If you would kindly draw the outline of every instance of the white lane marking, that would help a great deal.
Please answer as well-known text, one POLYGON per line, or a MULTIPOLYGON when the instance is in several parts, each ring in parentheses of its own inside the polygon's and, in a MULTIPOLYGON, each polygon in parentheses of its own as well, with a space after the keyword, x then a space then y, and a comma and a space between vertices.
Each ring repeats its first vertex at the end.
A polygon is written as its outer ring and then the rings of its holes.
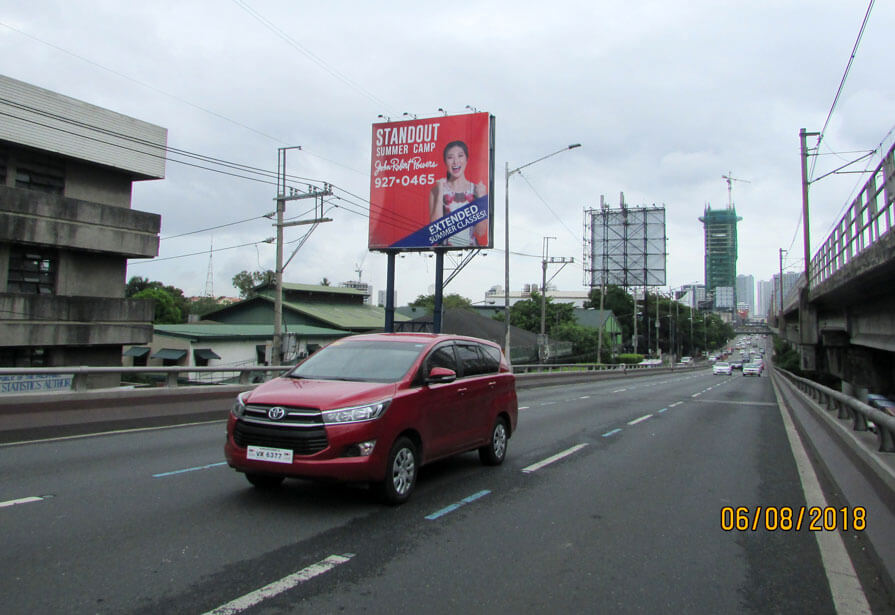
POLYGON ((158 478, 170 476, 184 473, 213 468, 221 466, 226 465, 226 462, 219 462, 195 467, 155 474, 152 475, 153 478, 158 478))
POLYGON ((467 497, 438 511, 430 514, 425 517, 428 520, 435 520, 467 504, 483 497, 491 493, 491 490, 483 490, 467 497))
POLYGON ((345 554, 343 555, 332 555, 319 562, 252 592, 205 613, 204 615, 235 615, 265 600, 295 587, 301 583, 326 572, 350 560, 355 554, 345 554))
POLYGON ((667 411, 668 410, 667 406, 666 408, 662 408, 658 410, 658 413, 663 413, 667 411))
POLYGON ((0 508, 9 507, 17 505, 35 502, 41 501, 45 498, 33 496, 8 501, 0 502, 0 508))
POLYGON ((577 399, 588 399, 591 397, 589 396, 582 396, 577 399))
POLYGON ((623 392, 627 391, 629 389, 624 388, 623 389, 619 389, 612 391, 612 393, 616 393, 623 392))
MULTIPOLYGON (((837 532, 813 532, 818 545, 834 603, 836 613, 872 614, 867 599, 844 544, 841 535, 837 532)), ((796 463, 808 507, 817 506, 823 510, 827 509, 827 502, 793 421, 790 415, 792 411, 786 404, 782 396, 775 378, 771 379, 785 428, 786 433, 796 463)))
POLYGON ((602 433, 602 437, 606 438, 611 436, 622 431, 622 429, 618 428, 617 428, 603 434, 602 433))
POLYGON ((588 445, 587 443, 582 443, 552 456, 548 458, 522 469, 522 473, 532 473, 546 466, 575 453, 588 445))
POLYGON ((541 405, 544 406, 553 405, 559 402, 551 401, 550 401, 548 402, 542 402, 541 405))
POLYGON ((521 406, 523 407, 519 407, 518 410, 525 410, 531 408, 528 406, 521 406))
POLYGON ((694 397, 699 397, 701 394, 702 393, 698 393, 691 395, 691 397, 696 398, 694 397))
POLYGON ((627 425, 632 426, 644 421, 647 420, 653 416, 652 414, 648 414, 628 422, 627 425))
POLYGON ((679 401, 669 405, 670 408, 673 408, 682 404, 683 402, 681 401, 679 401))

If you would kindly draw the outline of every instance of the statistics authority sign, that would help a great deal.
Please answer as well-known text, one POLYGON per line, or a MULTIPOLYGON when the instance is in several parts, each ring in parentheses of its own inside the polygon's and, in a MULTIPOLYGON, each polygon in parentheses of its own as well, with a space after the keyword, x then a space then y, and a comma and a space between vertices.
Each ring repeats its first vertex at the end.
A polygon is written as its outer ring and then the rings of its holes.
POLYGON ((493 246, 493 150, 494 118, 486 112, 418 120, 373 124, 370 203, 369 250, 426 250, 438 247, 450 249, 489 248, 493 246))

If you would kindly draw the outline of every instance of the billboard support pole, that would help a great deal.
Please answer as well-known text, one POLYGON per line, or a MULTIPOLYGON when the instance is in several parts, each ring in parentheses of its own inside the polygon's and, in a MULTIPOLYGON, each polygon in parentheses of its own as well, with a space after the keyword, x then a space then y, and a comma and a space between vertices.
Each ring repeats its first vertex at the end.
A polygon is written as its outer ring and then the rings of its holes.
POLYGON ((444 250, 435 250, 436 259, 434 308, 433 321, 433 332, 437 334, 441 333, 443 317, 443 284, 444 254, 444 250))
POLYGON ((387 251, 387 271, 386 294, 385 317, 385 332, 390 333, 394 332, 394 317, 395 307, 394 303, 395 281, 395 261, 396 255, 395 251, 387 251))

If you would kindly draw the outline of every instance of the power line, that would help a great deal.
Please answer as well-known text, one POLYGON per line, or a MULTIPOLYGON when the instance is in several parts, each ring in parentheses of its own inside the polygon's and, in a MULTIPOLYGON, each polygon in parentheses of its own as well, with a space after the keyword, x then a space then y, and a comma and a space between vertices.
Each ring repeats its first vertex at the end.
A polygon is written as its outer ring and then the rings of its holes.
MULTIPOLYGON (((852 51, 827 117, 821 130, 815 147, 818 148, 823 138, 832 116, 835 110, 854 60, 873 7, 875 0, 870 0, 867 10, 852 51)), ((816 156, 812 161, 811 171, 808 177, 813 177, 816 161, 816 156)))
POLYGON ((379 98, 362 87, 345 75, 331 66, 269 20, 242 0, 233 0, 235 4, 241 8, 291 46, 297 50, 326 72, 349 87, 362 95, 381 108, 388 109, 390 106, 379 98))
POLYGON ((103 70, 178 101, 223 120, 246 129, 258 135, 282 144, 283 142, 274 137, 233 119, 216 112, 200 106, 180 97, 98 63, 55 44, 54 44, 0 21, 0 25, 42 44, 62 52, 103 70))

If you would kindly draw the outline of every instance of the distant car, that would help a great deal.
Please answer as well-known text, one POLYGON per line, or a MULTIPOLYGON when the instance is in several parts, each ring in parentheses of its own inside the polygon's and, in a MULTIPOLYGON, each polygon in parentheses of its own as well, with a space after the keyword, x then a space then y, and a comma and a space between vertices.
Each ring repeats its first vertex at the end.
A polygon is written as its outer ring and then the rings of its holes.
POLYGON ((323 348, 284 375, 239 395, 228 418, 225 454, 229 465, 246 476, 250 483, 260 489, 276 487, 287 477, 373 483, 391 505, 406 502, 413 490, 420 465, 477 448, 483 464, 500 465, 506 455, 508 440, 517 426, 517 403, 514 375, 499 346, 489 341, 453 335, 389 333, 346 337, 323 348))
POLYGON ((867 404, 892 416, 895 416, 895 401, 892 400, 883 395, 875 394, 869 394, 867 404))
POLYGON ((743 363, 739 361, 733 361, 735 362, 731 362, 731 368, 735 370, 738 370, 743 369, 743 363))
POLYGON ((685 356, 680 359, 680 363, 684 364, 688 364, 692 362, 692 357, 688 356, 685 356))
POLYGON ((761 376, 762 368, 759 363, 747 363, 743 365, 742 372, 743 376, 761 376))
POLYGON ((719 375, 717 374, 728 375, 732 375, 732 368, 730 363, 722 361, 717 361, 713 366, 713 375, 719 375))

